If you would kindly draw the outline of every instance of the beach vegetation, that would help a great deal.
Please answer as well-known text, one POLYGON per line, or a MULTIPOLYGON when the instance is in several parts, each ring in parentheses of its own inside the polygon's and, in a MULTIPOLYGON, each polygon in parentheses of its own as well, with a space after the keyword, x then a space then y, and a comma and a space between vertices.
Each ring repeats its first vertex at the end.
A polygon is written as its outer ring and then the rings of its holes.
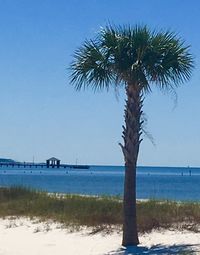
MULTIPOLYGON (((45 192, 41 192, 21 187, 12 187, 8 188, 0 188, 0 217, 28 217, 31 219, 37 218, 41 221, 47 222, 49 220, 60 223, 65 227, 71 229, 78 229, 82 227, 86 227, 91 228, 91 233, 95 233, 98 231, 104 231, 121 230, 123 222, 123 207, 122 198, 116 197, 105 197, 85 196, 69 194, 50 194, 45 192)), ((139 233, 151 231, 155 229, 177 229, 181 230, 185 229, 198 232, 200 224, 200 203, 194 202, 181 202, 150 200, 145 201, 137 201, 138 221, 137 221, 139 233)))

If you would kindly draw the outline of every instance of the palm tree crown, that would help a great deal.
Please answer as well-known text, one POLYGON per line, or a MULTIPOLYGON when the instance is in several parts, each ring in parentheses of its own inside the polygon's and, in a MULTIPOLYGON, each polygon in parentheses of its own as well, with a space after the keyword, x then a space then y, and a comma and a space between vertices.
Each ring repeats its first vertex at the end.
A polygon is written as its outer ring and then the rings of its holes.
POLYGON ((104 29, 102 29, 94 40, 86 40, 83 45, 74 53, 74 61, 71 65, 72 74, 71 77, 71 82, 75 83, 76 89, 80 89, 83 87, 92 86, 93 89, 109 88, 112 83, 116 85, 126 83, 134 83, 136 80, 143 90, 149 91, 150 87, 153 82, 162 88, 172 88, 189 79, 190 77, 193 65, 193 59, 189 51, 189 46, 184 46, 184 42, 174 33, 168 31, 152 32, 145 26, 136 26, 132 28, 131 26, 117 27, 108 26, 104 29))

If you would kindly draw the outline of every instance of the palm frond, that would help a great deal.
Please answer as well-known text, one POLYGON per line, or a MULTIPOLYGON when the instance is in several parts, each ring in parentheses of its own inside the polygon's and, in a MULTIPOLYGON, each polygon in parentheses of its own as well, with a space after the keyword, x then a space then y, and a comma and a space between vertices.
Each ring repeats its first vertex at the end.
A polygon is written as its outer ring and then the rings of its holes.
POLYGON ((177 38, 177 35, 171 32, 162 33, 160 32, 153 36, 151 40, 150 47, 148 48, 144 57, 143 62, 145 69, 146 75, 151 83, 154 82, 162 88, 164 89, 170 87, 176 87, 180 84, 190 79, 193 67, 193 60, 192 56, 189 51, 191 47, 187 46, 184 46, 184 42, 181 39, 177 38))
POLYGON ((70 69, 72 71, 71 76, 71 83, 75 84, 75 88, 79 91, 82 87, 85 88, 91 86, 95 90, 104 88, 108 89, 110 85, 114 78, 113 72, 111 70, 109 61, 98 46, 97 42, 90 40, 92 41, 85 41, 84 45, 77 50, 74 55, 74 60, 71 64, 70 69))

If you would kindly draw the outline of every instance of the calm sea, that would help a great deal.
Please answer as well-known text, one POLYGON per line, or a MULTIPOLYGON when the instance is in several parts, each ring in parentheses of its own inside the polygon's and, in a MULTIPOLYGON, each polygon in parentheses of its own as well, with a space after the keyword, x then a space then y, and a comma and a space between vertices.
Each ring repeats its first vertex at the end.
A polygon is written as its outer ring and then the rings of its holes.
MULTIPOLYGON (((123 195, 124 168, 120 166, 92 166, 87 170, 63 169, 29 168, 30 167, 24 168, 0 167, 0 186, 7 186, 20 185, 50 192, 86 194, 99 195, 123 195)), ((164 167, 138 167, 137 172, 137 199, 144 199, 153 198, 158 199, 187 200, 200 201, 200 168, 186 168, 164 167)))

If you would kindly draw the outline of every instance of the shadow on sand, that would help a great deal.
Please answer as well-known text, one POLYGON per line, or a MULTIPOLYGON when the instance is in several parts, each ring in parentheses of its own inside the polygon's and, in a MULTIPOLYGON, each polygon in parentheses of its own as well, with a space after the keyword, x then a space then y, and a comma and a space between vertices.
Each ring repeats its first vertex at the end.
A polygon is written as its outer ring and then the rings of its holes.
POLYGON ((143 246, 133 247, 121 248, 115 251, 105 254, 106 255, 165 255, 176 254, 183 255, 196 254, 194 253, 198 251, 197 250, 193 248, 199 246, 199 244, 197 245, 189 245, 185 244, 187 245, 174 245, 170 246, 158 245, 153 246, 149 248, 143 246))

